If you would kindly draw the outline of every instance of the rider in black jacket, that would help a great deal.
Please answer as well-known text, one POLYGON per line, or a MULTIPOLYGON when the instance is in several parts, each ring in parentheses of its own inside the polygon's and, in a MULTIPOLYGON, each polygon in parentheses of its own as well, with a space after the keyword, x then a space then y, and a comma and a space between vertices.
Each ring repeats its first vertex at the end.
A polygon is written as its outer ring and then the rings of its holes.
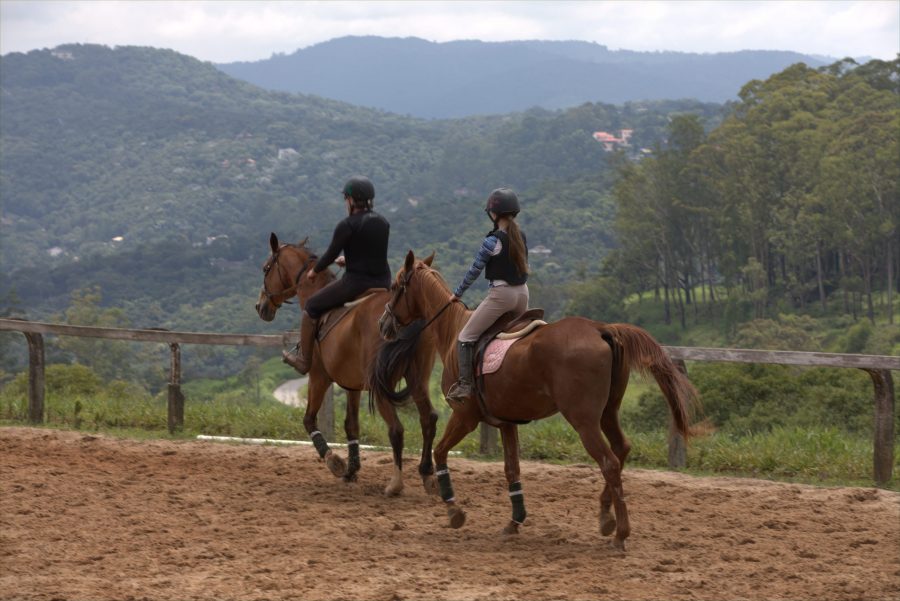
POLYGON ((306 374, 310 367, 317 321, 327 311, 354 299, 367 290, 373 288, 390 288, 391 274, 387 259, 387 254, 390 225, 384 217, 372 210, 375 193, 374 186, 368 178, 359 176, 348 179, 343 190, 349 216, 336 225, 331 242, 327 250, 305 276, 311 280, 334 263, 346 267, 345 276, 320 290, 307 300, 301 322, 301 333, 298 354, 283 352, 283 360, 302 374, 306 374))

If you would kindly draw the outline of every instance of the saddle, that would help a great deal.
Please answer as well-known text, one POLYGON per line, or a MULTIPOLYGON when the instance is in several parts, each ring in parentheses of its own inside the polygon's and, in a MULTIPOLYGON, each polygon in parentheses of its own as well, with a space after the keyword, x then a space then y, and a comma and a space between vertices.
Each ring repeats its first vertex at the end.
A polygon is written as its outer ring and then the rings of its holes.
POLYGON ((507 420, 495 417, 488 411, 484 396, 484 378, 486 374, 499 369, 499 364, 509 347, 516 341, 527 336, 546 323, 543 319, 544 310, 540 308, 533 308, 518 316, 513 312, 504 313, 481 336, 475 344, 473 380, 475 391, 475 395, 479 402, 486 422, 491 425, 497 426, 503 423, 513 423, 522 424, 529 423, 530 420, 507 420), (485 358, 491 355, 489 345, 496 340, 506 341, 503 348, 498 351, 499 355, 496 367, 485 372, 485 358))
POLYGON ((319 342, 323 341, 333 328, 348 314, 357 306, 362 303, 370 297, 374 295, 388 290, 384 288, 372 288, 365 291, 353 300, 343 304, 328 311, 319 319, 316 338, 319 342))

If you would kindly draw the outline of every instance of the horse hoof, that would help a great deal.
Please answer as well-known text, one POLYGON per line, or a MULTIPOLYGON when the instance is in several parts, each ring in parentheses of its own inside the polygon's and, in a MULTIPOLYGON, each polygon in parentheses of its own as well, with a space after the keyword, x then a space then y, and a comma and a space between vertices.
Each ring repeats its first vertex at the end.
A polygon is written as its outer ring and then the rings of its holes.
POLYGON ((345 483, 353 483, 357 482, 358 478, 358 474, 354 472, 355 473, 348 473, 344 474, 342 478, 345 483))
POLYGON ((615 551, 622 553, 626 552, 625 551, 625 543, 624 539, 616 537, 609 542, 610 547, 615 551))
POLYGON ((430 495, 435 495, 436 497, 439 493, 439 488, 437 480, 434 475, 428 475, 423 477, 423 485, 426 493, 430 495))
POLYGON ((600 520, 600 531, 603 536, 608 536, 612 534, 615 530, 616 526, 616 521, 614 517, 609 514, 601 515, 600 520))
POLYGON ((346 462, 338 454, 331 453, 325 458, 326 465, 333 475, 337 477, 343 477, 347 470, 346 462))
POLYGON ((457 507, 452 507, 448 509, 449 524, 451 528, 456 529, 461 528, 464 524, 466 519, 466 515, 464 511, 457 507))
POLYGON ((385 497, 396 497, 400 495, 403 489, 402 484, 398 486, 396 485, 390 484, 386 486, 383 492, 385 497))
POLYGON ((516 522, 511 520, 507 525, 502 531, 504 535, 515 535, 519 534, 519 524, 516 522))

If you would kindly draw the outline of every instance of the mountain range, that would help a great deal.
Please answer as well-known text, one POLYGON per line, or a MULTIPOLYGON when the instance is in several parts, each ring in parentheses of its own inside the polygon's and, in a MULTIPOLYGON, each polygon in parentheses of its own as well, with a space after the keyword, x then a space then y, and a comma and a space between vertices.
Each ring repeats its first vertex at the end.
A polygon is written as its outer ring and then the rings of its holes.
POLYGON ((223 72, 266 89, 311 94, 395 113, 425 118, 449 118, 523 111, 533 107, 552 109, 570 108, 586 102, 620 104, 630 101, 685 99, 721 103, 737 99, 741 87, 753 79, 764 79, 799 61, 815 68, 835 61, 826 58, 785 51, 748 50, 724 53, 641 52, 625 50, 611 50, 601 44, 577 41, 525 41, 503 42, 459 41, 436 43, 417 38, 352 37, 339 38, 260 61, 218 64, 223 72))

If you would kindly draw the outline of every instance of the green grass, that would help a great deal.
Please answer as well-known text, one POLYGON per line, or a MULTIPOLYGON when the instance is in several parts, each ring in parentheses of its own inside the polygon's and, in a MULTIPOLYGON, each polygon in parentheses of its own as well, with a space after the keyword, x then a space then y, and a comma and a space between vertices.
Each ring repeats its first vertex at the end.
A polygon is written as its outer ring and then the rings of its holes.
MULTIPOLYGON (((294 375, 274 360, 261 366, 258 397, 256 376, 247 381, 200 381, 184 387, 186 399, 184 431, 170 436, 166 430, 167 416, 165 392, 152 396, 116 382, 103 386, 72 366, 48 371, 48 384, 45 402, 47 427, 106 433, 126 438, 192 438, 199 434, 261 438, 307 440, 302 422, 304 410, 281 405, 270 394, 279 382, 294 375)), ((702 475, 744 476, 823 485, 872 486, 873 444, 870 435, 850 433, 827 427, 776 427, 767 432, 741 435, 717 432, 691 440, 686 472, 702 475)), ((592 463, 575 432, 560 415, 519 427, 522 459, 562 463, 592 463)), ((666 431, 626 431, 633 445, 626 468, 668 469, 666 431)), ((15 380, 0 391, 0 425, 27 425, 27 396, 23 380, 15 380)), ((360 415, 361 443, 389 447, 386 425, 379 416, 369 413, 365 394, 360 415)), ((415 452, 423 446, 416 408, 409 406, 398 410, 404 426, 408 461, 415 461, 415 452)), ((623 402, 623 413, 634 409, 641 392, 654 389, 656 384, 634 377, 623 402)), ((343 391, 335 393, 335 442, 344 442, 343 424, 346 403, 343 391)), ((439 438, 451 412, 441 397, 433 377, 431 395, 439 415, 438 434, 439 438)), ((466 456, 479 459, 479 431, 474 431, 455 448, 466 456)), ((885 487, 900 491, 900 452, 894 466, 895 478, 885 487)), ((895 445, 900 450, 900 435, 895 445)))

